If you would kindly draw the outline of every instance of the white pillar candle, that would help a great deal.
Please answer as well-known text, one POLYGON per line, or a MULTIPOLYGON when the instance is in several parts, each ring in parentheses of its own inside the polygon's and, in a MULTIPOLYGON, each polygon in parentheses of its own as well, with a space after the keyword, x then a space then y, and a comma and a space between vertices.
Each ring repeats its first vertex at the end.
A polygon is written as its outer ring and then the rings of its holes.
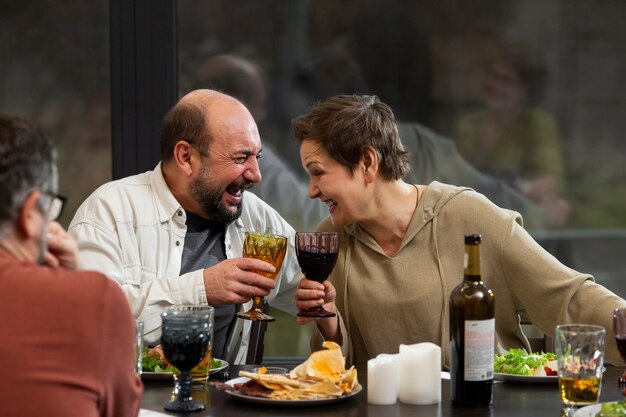
POLYGON ((413 404, 435 404, 441 402, 441 348, 433 343, 419 343, 412 345, 400 345, 399 362, 399 375, 398 398, 402 403, 413 404))
POLYGON ((367 377, 368 385, 368 390, 367 395, 368 403, 380 405, 387 405, 396 403, 397 399, 398 373, 398 363, 399 359, 397 355, 380 355, 376 358, 368 360, 368 373, 367 377))

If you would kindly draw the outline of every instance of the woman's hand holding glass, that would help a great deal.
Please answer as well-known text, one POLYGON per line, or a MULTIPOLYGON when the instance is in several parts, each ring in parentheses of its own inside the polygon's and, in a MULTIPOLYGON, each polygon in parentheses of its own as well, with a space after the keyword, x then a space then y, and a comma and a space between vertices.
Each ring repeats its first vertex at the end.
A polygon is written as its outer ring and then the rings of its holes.
MULTIPOLYGON (((316 307, 321 306, 326 310, 332 312, 336 312, 337 310, 335 305, 336 291, 334 287, 329 281, 319 282, 302 278, 299 283, 296 292, 296 305, 299 310, 304 310, 316 307)), ((298 323, 305 323, 314 320, 320 320, 320 324, 329 320, 321 320, 317 318, 297 317, 298 323)), ((336 323, 337 318, 329 318, 336 323)))
MULTIPOLYGON (((336 298, 336 291, 333 285, 327 280, 322 283, 304 278, 299 282, 296 292, 296 307, 300 310, 316 307, 321 305, 326 311, 337 313, 335 302, 336 298)), ((300 325, 315 319, 318 328, 324 339, 341 343, 341 336, 338 317, 316 318, 302 317, 298 316, 297 321, 300 325)))

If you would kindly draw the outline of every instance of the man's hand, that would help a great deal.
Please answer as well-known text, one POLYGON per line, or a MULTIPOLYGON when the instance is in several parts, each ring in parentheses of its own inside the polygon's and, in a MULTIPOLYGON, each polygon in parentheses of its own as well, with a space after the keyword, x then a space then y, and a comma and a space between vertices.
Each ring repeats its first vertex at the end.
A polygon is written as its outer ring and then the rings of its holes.
POLYGON ((203 273, 206 292, 208 303, 212 305, 242 304, 248 301, 253 297, 266 296, 275 286, 274 280, 259 274, 266 273, 271 274, 275 272, 274 266, 270 264, 254 258, 237 258, 225 260, 212 267, 204 269, 203 273))
POLYGON ((78 252, 76 243, 66 232, 60 224, 56 222, 51 222, 48 227, 47 238, 47 250, 43 258, 44 264, 54 267, 62 267, 70 270, 74 270, 78 269, 78 252))

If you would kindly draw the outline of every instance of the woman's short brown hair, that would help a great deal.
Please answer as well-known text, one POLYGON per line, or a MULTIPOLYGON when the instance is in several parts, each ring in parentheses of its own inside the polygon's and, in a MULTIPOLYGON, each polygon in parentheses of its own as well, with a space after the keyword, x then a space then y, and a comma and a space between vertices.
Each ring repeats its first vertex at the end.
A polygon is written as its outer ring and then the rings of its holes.
POLYGON ((393 112, 390 107, 382 102, 375 96, 347 95, 339 95, 317 104, 307 113, 294 119, 292 123, 296 139, 301 142, 305 140, 315 140, 324 150, 331 157, 354 172, 366 149, 371 146, 377 153, 379 160, 379 172, 383 178, 390 181, 400 179, 410 171, 409 155, 401 144, 393 112))

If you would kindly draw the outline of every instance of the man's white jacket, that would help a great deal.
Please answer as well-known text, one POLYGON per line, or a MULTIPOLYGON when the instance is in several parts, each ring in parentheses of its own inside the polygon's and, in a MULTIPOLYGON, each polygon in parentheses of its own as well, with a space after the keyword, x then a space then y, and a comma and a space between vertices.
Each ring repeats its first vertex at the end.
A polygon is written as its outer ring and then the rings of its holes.
MULTIPOLYGON (((104 184, 85 200, 76 213, 68 230, 78 245, 81 268, 100 271, 118 282, 126 294, 135 318, 144 321, 145 339, 146 343, 158 343, 160 338, 161 312, 173 305, 208 305, 205 288, 202 269, 179 275, 186 231, 186 213, 170 191, 165 181, 159 164, 154 170, 104 184)), ((227 258, 241 257, 244 233, 248 231, 258 231, 288 236, 288 250, 274 289, 266 298, 271 306, 295 314, 295 291, 297 283, 302 276, 297 261, 294 245, 295 231, 274 209, 251 193, 245 192, 240 218, 226 225, 225 250, 227 258)), ((243 363, 246 356, 251 322, 238 319, 226 346, 224 359, 234 364, 243 363)))

